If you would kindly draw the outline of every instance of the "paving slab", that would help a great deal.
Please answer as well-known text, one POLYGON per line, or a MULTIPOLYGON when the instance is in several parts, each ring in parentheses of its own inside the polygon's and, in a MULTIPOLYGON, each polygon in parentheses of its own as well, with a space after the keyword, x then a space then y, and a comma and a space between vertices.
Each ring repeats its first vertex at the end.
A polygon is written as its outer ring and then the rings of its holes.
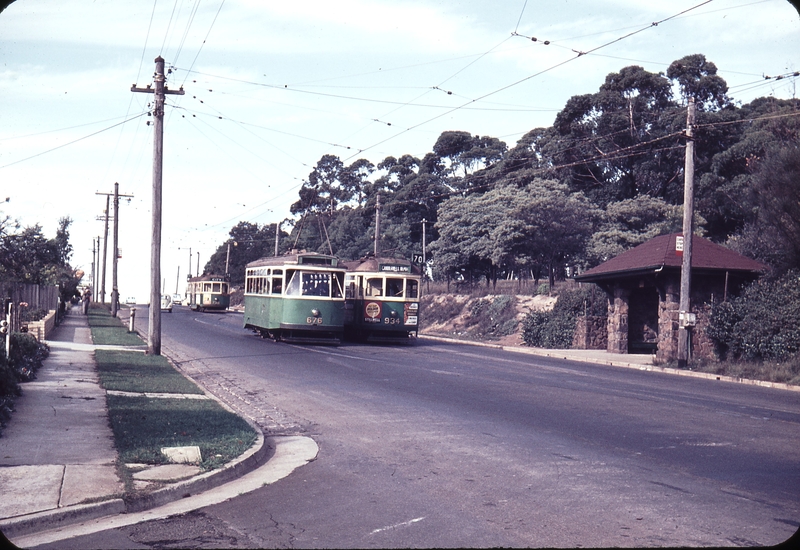
POLYGON ((58 508, 60 493, 64 470, 64 465, 21 465, 0 467, 0 492, 4 496, 0 501, 0 519, 15 517, 58 508))
POLYGON ((124 485, 119 478, 115 465, 80 464, 82 465, 66 465, 64 473, 62 489, 59 506, 69 506, 102 496, 106 497, 115 494, 121 495, 124 491, 124 485))
POLYGON ((160 449, 162 453, 168 457, 171 462, 178 463, 200 463, 202 459, 199 446, 182 446, 178 447, 165 447, 160 449))

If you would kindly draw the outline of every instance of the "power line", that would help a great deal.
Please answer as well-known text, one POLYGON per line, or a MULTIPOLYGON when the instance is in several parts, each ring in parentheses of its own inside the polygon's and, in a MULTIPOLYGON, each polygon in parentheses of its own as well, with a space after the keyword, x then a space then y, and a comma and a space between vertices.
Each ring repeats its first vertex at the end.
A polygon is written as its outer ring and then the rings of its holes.
POLYGON ((143 113, 127 119, 121 122, 92 133, 77 139, 50 149, 25 158, 13 162, 5 165, 0 166, 1 169, 32 159, 73 144, 89 138, 121 125, 144 116, 147 113, 143 113))

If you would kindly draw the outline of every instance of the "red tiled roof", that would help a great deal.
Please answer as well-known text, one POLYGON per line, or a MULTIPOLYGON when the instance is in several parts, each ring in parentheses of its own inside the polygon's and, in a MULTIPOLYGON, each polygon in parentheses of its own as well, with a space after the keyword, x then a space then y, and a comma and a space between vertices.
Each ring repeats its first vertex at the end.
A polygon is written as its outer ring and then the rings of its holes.
MULTIPOLYGON (((576 281, 589 282, 596 279, 605 279, 612 275, 639 274, 661 269, 665 267, 680 268, 682 264, 682 256, 676 253, 676 238, 680 233, 656 237, 605 262, 575 277, 576 281)), ((762 272, 768 269, 765 265, 737 253, 729 249, 698 236, 692 236, 692 270, 710 270, 752 272, 762 272)))

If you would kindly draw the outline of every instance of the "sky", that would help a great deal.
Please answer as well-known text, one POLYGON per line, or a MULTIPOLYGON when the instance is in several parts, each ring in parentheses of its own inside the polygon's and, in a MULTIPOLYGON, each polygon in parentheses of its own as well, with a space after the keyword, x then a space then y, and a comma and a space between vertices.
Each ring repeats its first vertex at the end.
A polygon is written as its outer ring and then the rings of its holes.
MULTIPOLYGON (((299 189, 323 154, 337 155, 346 165, 364 157, 375 165, 387 157, 409 154, 422 159, 443 131, 456 130, 499 138, 511 147, 530 129, 549 126, 571 96, 596 92, 608 74, 634 64, 652 72, 665 72, 671 62, 687 55, 703 53, 729 85, 729 96, 741 105, 763 96, 796 98, 800 65, 800 16, 787 0, 464 0, 307 0, 300 2, 261 0, 15 0, 0 15, 0 214, 19 221, 23 227, 40 224, 46 237, 54 238, 59 218, 71 217, 72 266, 91 274, 93 241, 103 236, 106 196, 119 184, 120 199, 118 283, 121 301, 132 295, 141 303, 149 300, 153 178, 153 126, 147 124, 152 95, 130 91, 152 83, 157 55, 166 60, 168 89, 185 91, 184 95, 167 95, 164 124, 162 253, 161 268, 163 291, 183 293, 187 273, 196 274, 240 220, 262 225, 288 220, 299 189)), ((112 233, 110 229, 105 294, 110 294, 112 233)))

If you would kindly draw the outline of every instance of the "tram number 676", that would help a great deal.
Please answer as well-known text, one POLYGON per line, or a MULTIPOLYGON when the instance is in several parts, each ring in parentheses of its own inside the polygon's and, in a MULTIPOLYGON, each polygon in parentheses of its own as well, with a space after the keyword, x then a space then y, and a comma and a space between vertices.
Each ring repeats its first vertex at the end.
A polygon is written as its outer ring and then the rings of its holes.
POLYGON ((313 317, 309 316, 306 320, 307 324, 321 324, 324 322, 323 321, 322 317, 313 317))

